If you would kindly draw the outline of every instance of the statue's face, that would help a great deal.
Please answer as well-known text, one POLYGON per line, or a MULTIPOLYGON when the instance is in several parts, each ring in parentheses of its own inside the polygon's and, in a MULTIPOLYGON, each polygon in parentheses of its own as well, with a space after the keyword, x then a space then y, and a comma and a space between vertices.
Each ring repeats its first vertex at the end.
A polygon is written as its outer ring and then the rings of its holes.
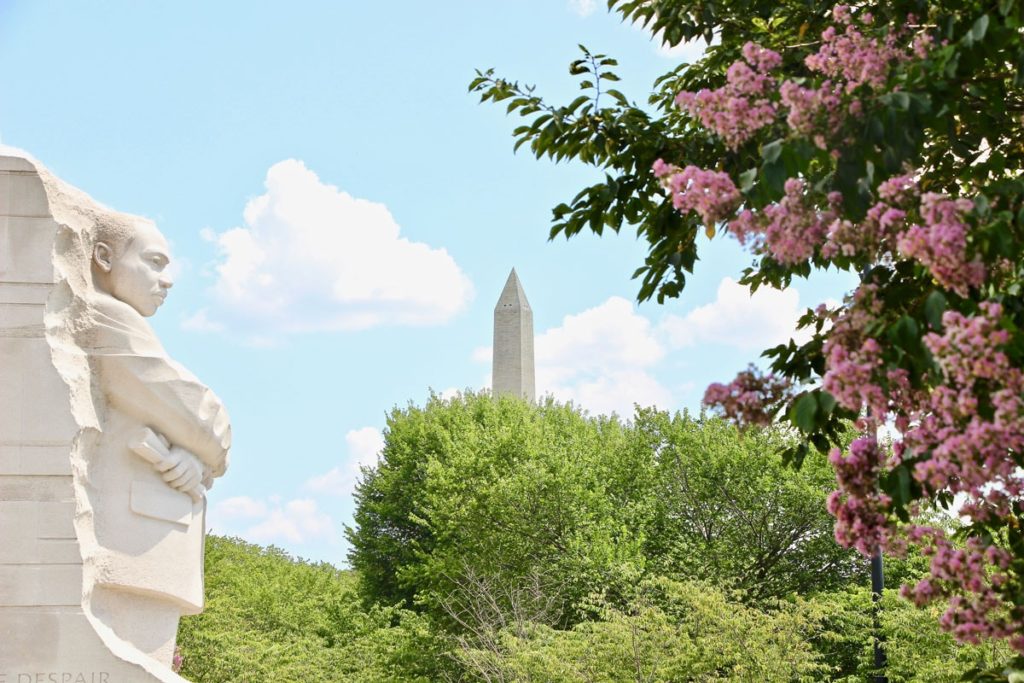
POLYGON ((167 271, 170 260, 170 250, 164 237, 152 223, 138 222, 135 237, 117 255, 104 243, 97 244, 94 258, 106 275, 104 279, 109 294, 131 306, 143 316, 152 316, 164 301, 173 282, 167 271))

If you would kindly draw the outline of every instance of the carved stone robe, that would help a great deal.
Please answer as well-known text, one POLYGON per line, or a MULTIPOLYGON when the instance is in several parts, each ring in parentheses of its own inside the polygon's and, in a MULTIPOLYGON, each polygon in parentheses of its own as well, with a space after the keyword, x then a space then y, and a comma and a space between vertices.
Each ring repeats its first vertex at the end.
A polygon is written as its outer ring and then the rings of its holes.
POLYGON ((230 431, 227 413, 216 395, 179 364, 169 358, 149 324, 132 307, 107 295, 98 295, 91 303, 91 325, 80 332, 80 343, 88 355, 94 378, 106 403, 102 416, 102 434, 86 461, 86 482, 97 546, 83 560, 94 568, 95 584, 167 599, 179 605, 181 614, 199 613, 203 606, 203 543, 205 519, 205 496, 198 501, 166 484, 156 468, 128 449, 128 442, 146 426, 165 437, 174 445, 187 449, 202 461, 210 477, 221 476, 227 467, 230 431))

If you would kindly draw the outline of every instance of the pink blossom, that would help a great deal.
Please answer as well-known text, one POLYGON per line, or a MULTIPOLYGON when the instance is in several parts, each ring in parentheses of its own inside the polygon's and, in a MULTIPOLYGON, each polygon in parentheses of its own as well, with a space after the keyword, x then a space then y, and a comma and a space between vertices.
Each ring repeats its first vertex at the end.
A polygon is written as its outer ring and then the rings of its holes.
POLYGON ((926 193, 922 195, 920 211, 923 225, 913 225, 898 238, 898 249, 903 255, 916 259, 928 268, 941 285, 966 296, 969 288, 980 286, 986 277, 985 267, 978 258, 967 260, 967 245, 968 225, 964 220, 964 215, 974 207, 968 199, 953 200, 944 195, 935 193, 926 193))
POLYGON ((914 541, 923 543, 922 553, 931 558, 929 577, 920 581, 914 586, 901 586, 901 594, 919 606, 941 599, 948 599, 948 607, 940 619, 940 626, 953 634, 958 641, 977 644, 984 638, 1006 638, 1017 652, 1024 651, 1024 642, 1018 638, 1024 627, 1024 620, 1008 611, 998 588, 1007 582, 1006 570, 1012 557, 1008 551, 975 538, 968 539, 965 549, 955 547, 940 529, 912 525, 911 532, 914 541))
POLYGON ((776 88, 776 80, 768 73, 781 64, 780 54, 748 42, 742 49, 743 59, 733 63, 727 70, 725 86, 714 90, 703 89, 695 93, 684 91, 677 95, 676 104, 722 138, 730 148, 736 149, 758 131, 772 123, 776 119, 777 105, 771 100, 776 88))
POLYGON ((782 104, 788 108, 787 123, 792 130, 799 135, 813 137, 817 148, 826 149, 826 137, 822 134, 814 135, 817 131, 834 132, 840 127, 844 119, 841 97, 830 80, 825 80, 819 88, 808 88, 798 85, 792 81, 785 81, 780 88, 780 97, 782 104))
POLYGON ((718 408, 724 416, 742 425, 767 425, 772 423, 774 416, 791 395, 789 381, 769 373, 765 375, 751 365, 747 370, 740 372, 727 386, 716 382, 708 386, 703 399, 704 405, 718 408))
MULTIPOLYGON (((728 230, 743 244, 753 240, 755 251, 766 251, 778 262, 791 265, 805 261, 813 256, 815 250, 825 239, 828 225, 836 219, 833 209, 820 210, 816 207, 804 181, 798 178, 789 178, 785 184, 785 195, 781 201, 768 205, 758 212, 744 210, 728 224, 728 230)), ((832 195, 830 201, 838 201, 838 195, 832 195)))
POLYGON ((653 165, 653 172, 661 181, 662 186, 668 191, 674 207, 682 213, 693 211, 698 213, 706 226, 713 226, 734 212, 740 201, 741 196, 728 174, 699 168, 691 165, 681 169, 666 163, 659 159, 653 165))
POLYGON ((898 46, 897 33, 891 32, 881 41, 866 35, 859 30, 845 8, 843 12, 833 13, 837 22, 845 25, 845 30, 839 32, 831 25, 821 34, 822 44, 819 50, 804 60, 808 68, 835 80, 843 82, 845 91, 851 93, 863 84, 878 91, 886 85, 892 65, 908 58, 906 52, 898 46))
POLYGON ((888 518, 887 509, 892 500, 878 491, 878 477, 882 463, 882 454, 874 437, 860 437, 851 443, 848 454, 844 456, 839 449, 832 449, 828 459, 835 469, 839 488, 830 495, 827 501, 828 511, 836 517, 835 534, 836 541, 845 547, 854 547, 864 555, 871 556, 886 544, 893 532, 893 526, 888 518))

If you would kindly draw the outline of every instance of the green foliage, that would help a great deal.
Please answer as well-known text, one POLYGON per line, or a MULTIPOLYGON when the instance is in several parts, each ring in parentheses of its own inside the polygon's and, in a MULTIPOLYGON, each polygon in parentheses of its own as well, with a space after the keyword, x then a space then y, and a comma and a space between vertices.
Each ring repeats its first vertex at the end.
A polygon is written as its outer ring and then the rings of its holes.
POLYGON ((422 617, 400 609, 377 606, 363 611, 355 591, 356 577, 352 572, 339 570, 327 564, 312 564, 293 559, 277 548, 262 548, 234 539, 208 535, 205 558, 207 603, 203 614, 182 619, 177 640, 183 657, 182 676, 198 683, 220 683, 226 681, 266 682, 361 681, 430 681, 438 661, 428 655, 439 648, 435 635, 422 617))
POLYGON ((587 417, 571 406, 550 402, 537 407, 516 399, 471 394, 448 400, 433 396, 425 408, 411 407, 391 413, 380 465, 366 472, 357 490, 356 528, 348 530, 352 565, 361 573, 367 602, 418 604, 442 620, 467 611, 465 591, 486 582, 489 594, 499 593, 504 601, 530 583, 548 587, 533 599, 544 603, 554 626, 578 622, 583 599, 598 591, 612 594, 630 587, 634 571, 678 577, 713 576, 718 585, 741 590, 747 601, 761 601, 842 586, 864 571, 855 553, 836 546, 823 501, 835 480, 821 458, 812 458, 800 473, 785 467, 773 450, 788 439, 778 431, 742 433, 721 420, 640 410, 632 424, 624 425, 615 419, 587 417))
MULTIPOLYGON (((740 432, 725 422, 640 410, 632 424, 587 417, 571 407, 470 395, 392 412, 382 463, 365 474, 359 495, 383 511, 392 496, 414 511, 409 521, 423 542, 404 555, 414 564, 394 566, 415 610, 391 606, 393 596, 374 597, 356 572, 294 560, 281 551, 211 535, 206 542, 207 611, 183 620, 179 635, 185 676, 197 683, 227 681, 492 681, 865 680, 870 673, 871 599, 867 588, 854 586, 850 555, 828 543, 829 522, 819 505, 829 482, 822 465, 811 456, 800 473, 784 466, 772 450, 779 432, 740 432), (421 467, 425 476, 405 482, 394 474, 421 467)), ((881 607, 892 681, 955 681, 965 669, 994 667, 1007 661, 1006 648, 958 646, 937 628, 934 612, 918 611, 889 592, 881 607)), ((901 580, 917 580, 920 561, 888 562, 901 580)), ((371 571, 384 572, 370 555, 360 558, 371 571)))
POLYGON ((892 683, 915 681, 953 682, 960 680, 960 673, 973 669, 987 669, 1007 663, 1014 654, 1004 641, 993 641, 978 645, 958 645, 950 634, 941 631, 938 622, 945 605, 934 604, 918 609, 900 598, 895 591, 886 591, 881 603, 879 613, 890 664, 886 673, 892 683))
POLYGON ((621 566, 641 562, 639 530, 647 475, 651 468, 651 454, 628 448, 625 429, 615 418, 587 418, 574 408, 549 402, 537 407, 520 400, 470 394, 450 400, 432 397, 425 408, 396 409, 390 416, 380 465, 366 474, 357 488, 356 528, 347 530, 353 549, 349 560, 364 578, 365 595, 372 601, 418 603, 428 606, 436 617, 444 616, 443 603, 466 577, 484 577, 511 589, 531 575, 558 589, 557 601, 565 606, 558 620, 569 618, 576 603, 590 592, 614 582, 621 566))
MULTIPOLYGON (((649 170, 656 158, 723 170, 741 182, 748 203, 758 208, 781 197, 783 180, 799 172, 839 189, 848 205, 867 209, 865 191, 884 176, 900 172, 905 162, 928 170, 927 190, 948 192, 964 186, 988 186, 982 196, 1003 208, 988 230, 992 249, 1017 262, 1021 250, 1019 210, 1024 184, 1014 176, 1024 161, 1024 43, 1021 39, 1022 5, 1014 0, 994 4, 980 0, 957 0, 939 3, 914 0, 860 4, 857 8, 873 12, 879 25, 902 25, 909 13, 939 26, 945 43, 929 59, 901 74, 895 91, 882 96, 851 134, 860 143, 845 150, 841 161, 834 169, 827 153, 788 135, 783 125, 735 151, 727 149, 720 140, 684 117, 672 103, 677 92, 718 88, 724 81, 727 67, 739 57, 742 45, 751 40, 784 56, 783 73, 800 74, 804 58, 818 47, 817 37, 830 22, 828 12, 836 3, 793 0, 727 0, 711 3, 688 0, 611 0, 608 4, 627 21, 645 25, 672 46, 686 40, 720 38, 697 63, 680 65, 657 80, 645 108, 616 91, 602 91, 602 83, 619 80, 612 70, 616 60, 583 50, 585 68, 571 68, 585 94, 566 106, 551 105, 529 88, 482 70, 469 86, 484 101, 510 101, 506 108, 527 120, 514 131, 516 149, 526 144, 535 156, 578 161, 606 170, 606 181, 580 191, 573 199, 554 208, 552 234, 570 237, 587 228, 598 234, 632 225, 649 244, 649 256, 635 274, 642 277, 639 299, 678 297, 697 260, 698 219, 673 211, 649 170), (1014 239, 1006 240, 1008 228, 1014 229, 1014 239)), ((760 272, 748 271, 749 283, 787 284, 791 274, 762 262, 760 272)), ((851 262, 842 265, 858 272, 865 264, 851 262)))
POLYGON ((654 510, 646 536, 645 552, 655 572, 680 578, 713 576, 716 586, 740 589, 750 602, 833 589, 866 576, 866 564, 857 553, 837 546, 832 533, 832 519, 825 509, 825 498, 834 485, 834 474, 824 458, 812 454, 798 473, 784 465, 778 453, 793 438, 777 430, 740 432, 734 426, 717 419, 694 420, 689 417, 642 409, 635 419, 635 430, 645 449, 657 454, 652 488, 649 494, 654 510))
POLYGON ((631 589, 624 605, 615 604, 600 596, 590 604, 595 616, 567 631, 540 625, 500 632, 485 648, 465 648, 457 654, 468 670, 484 680, 572 682, 661 681, 817 681, 825 671, 807 640, 815 624, 797 609, 785 608, 767 613, 728 600, 721 591, 709 585, 695 582, 678 582, 663 578, 645 581, 631 589))
MULTIPOLYGON (((966 672, 976 668, 985 669, 1003 665, 1011 659, 1013 653, 1005 643, 989 643, 982 645, 958 645, 950 634, 941 631, 937 620, 945 605, 932 605, 920 610, 904 600, 893 590, 886 590, 879 605, 878 621, 887 657, 886 675, 891 683, 930 682, 941 683, 959 681, 966 672)), ((813 600, 799 600, 800 611, 817 624, 812 631, 812 643, 823 661, 828 663, 830 680, 851 683, 867 680, 873 674, 872 637, 875 631, 873 625, 872 595, 867 588, 859 587, 818 595, 813 600)))

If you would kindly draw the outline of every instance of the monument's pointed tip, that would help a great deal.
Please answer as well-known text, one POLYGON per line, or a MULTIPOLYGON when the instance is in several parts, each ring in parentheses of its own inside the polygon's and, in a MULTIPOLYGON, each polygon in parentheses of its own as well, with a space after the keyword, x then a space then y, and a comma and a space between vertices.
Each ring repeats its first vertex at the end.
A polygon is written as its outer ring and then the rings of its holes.
POLYGON ((508 278, 499 298, 496 309, 513 307, 517 306, 524 309, 531 309, 516 271, 514 267, 510 271, 508 278))

